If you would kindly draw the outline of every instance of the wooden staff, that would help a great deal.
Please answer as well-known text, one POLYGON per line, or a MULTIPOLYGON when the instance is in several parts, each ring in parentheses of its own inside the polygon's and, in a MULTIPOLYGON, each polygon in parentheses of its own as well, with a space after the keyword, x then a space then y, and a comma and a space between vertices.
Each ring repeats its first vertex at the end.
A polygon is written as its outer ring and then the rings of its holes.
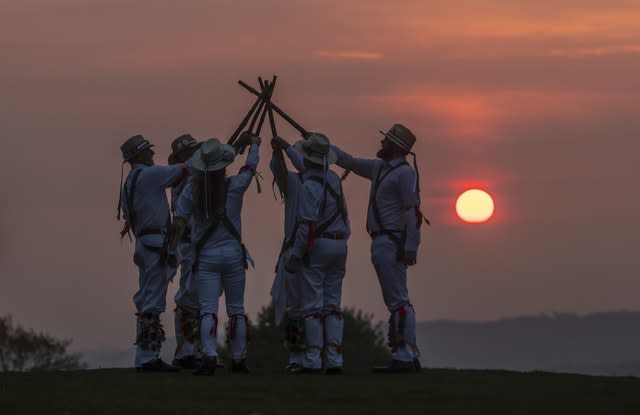
POLYGON ((245 128, 247 124, 252 117, 257 108, 262 101, 264 101, 267 91, 263 89, 262 93, 257 93, 258 97, 250 109, 230 138, 228 140, 226 144, 233 145, 239 135, 245 128))
MULTIPOLYGON (((273 149, 273 154, 275 165, 274 178, 273 183, 277 184, 281 198, 286 199, 288 193, 287 184, 287 169, 282 148, 273 149)), ((278 136, 271 100, 277 78, 275 75, 270 83, 265 81, 265 87, 270 89, 266 103, 266 110, 269 120, 272 136, 273 137, 278 136)))
MULTIPOLYGON (((271 109, 279 115, 293 127, 305 138, 308 136, 308 131, 305 129, 288 115, 277 106, 276 104, 270 103, 271 109)), ((238 83, 250 92, 258 97, 258 99, 263 99, 264 94, 259 92, 249 85, 241 80, 239 80, 238 83)))

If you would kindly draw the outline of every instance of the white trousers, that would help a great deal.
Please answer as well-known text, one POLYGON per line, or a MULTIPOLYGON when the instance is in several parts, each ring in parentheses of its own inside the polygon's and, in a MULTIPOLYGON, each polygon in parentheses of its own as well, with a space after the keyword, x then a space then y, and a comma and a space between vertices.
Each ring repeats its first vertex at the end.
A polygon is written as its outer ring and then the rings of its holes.
POLYGON ((244 313, 245 270, 242 249, 237 241, 230 241, 226 244, 217 246, 214 250, 201 252, 198 273, 198 291, 201 319, 200 332, 202 347, 202 353, 207 356, 217 356, 218 297, 224 292, 227 313, 229 317, 229 330, 233 337, 229 339, 232 358, 237 360, 246 357, 247 323, 244 313))
POLYGON ((179 359, 192 355, 198 355, 194 337, 194 331, 197 327, 199 323, 199 303, 197 295, 197 281, 195 274, 192 270, 194 253, 192 243, 180 242, 178 249, 178 257, 180 265, 180 272, 179 287, 174 298, 176 305, 174 320, 177 347, 175 354, 175 358, 179 359))
POLYGON ((373 238, 371 248, 371 259, 377 274, 385 304, 391 314, 389 323, 392 327, 390 332, 396 333, 396 342, 392 346, 392 357, 397 360, 404 361, 411 361, 419 355, 416 345, 416 324, 415 313, 409 299, 407 283, 407 268, 405 264, 398 260, 396 244, 386 235, 373 238))
POLYGON ((325 350, 325 367, 341 367, 343 363, 342 354, 343 324, 340 312, 342 285, 346 269, 347 247, 346 240, 316 239, 310 253, 308 265, 303 266, 299 290, 300 294, 300 311, 304 318, 304 324, 306 349, 304 353, 303 367, 317 369, 322 367, 321 351, 325 350))
POLYGON ((176 304, 187 308, 196 309, 199 307, 199 302, 197 292, 197 279, 192 271, 194 254, 192 244, 181 242, 179 246, 180 276, 179 287, 174 298, 176 304))
MULTIPOLYGON (((168 284, 168 268, 160 259, 160 248, 145 246, 141 241, 136 240, 134 256, 134 262, 139 271, 139 284, 138 291, 134 294, 133 299, 138 314, 150 314, 159 315, 166 310, 166 296, 168 284)), ((137 318, 136 325, 136 340, 138 344, 135 357, 135 366, 139 367, 143 364, 159 357, 160 345, 149 347, 155 341, 158 331, 157 323, 152 324, 149 318, 137 318)))
MULTIPOLYGON (((275 279, 271 291, 276 317, 276 324, 282 323, 283 318, 288 320, 295 319, 303 319, 301 308, 300 293, 300 288, 302 276, 302 271, 293 274, 286 271, 284 265, 291 253, 291 248, 286 248, 283 252, 277 265, 275 279)), ((290 350, 289 353, 288 363, 302 365, 304 352, 297 350, 290 350)), ((285 321, 285 327, 289 324, 285 321)))
POLYGON ((134 256, 134 263, 138 266, 139 272, 139 290, 134 294, 133 299, 138 313, 149 312, 161 313, 165 311, 166 307, 166 296, 168 284, 168 268, 160 259, 160 248, 148 247, 144 245, 137 240, 134 256))

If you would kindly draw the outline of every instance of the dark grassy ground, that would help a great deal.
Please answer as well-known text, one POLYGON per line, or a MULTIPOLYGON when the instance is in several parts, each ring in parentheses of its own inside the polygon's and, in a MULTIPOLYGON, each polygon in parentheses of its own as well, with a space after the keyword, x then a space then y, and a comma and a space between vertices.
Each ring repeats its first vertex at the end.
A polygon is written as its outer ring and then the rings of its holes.
POLYGON ((0 414, 136 414, 295 414, 299 415, 372 414, 424 414, 449 413, 470 415, 504 413, 513 414, 640 414, 640 379, 595 377, 535 372, 529 373, 432 369, 410 375, 375 375, 367 373, 352 373, 339 377, 320 375, 289 376, 282 374, 254 374, 247 376, 228 375, 223 371, 214 377, 194 377, 186 372, 175 374, 137 374, 131 368, 69 372, 0 374, 0 414))

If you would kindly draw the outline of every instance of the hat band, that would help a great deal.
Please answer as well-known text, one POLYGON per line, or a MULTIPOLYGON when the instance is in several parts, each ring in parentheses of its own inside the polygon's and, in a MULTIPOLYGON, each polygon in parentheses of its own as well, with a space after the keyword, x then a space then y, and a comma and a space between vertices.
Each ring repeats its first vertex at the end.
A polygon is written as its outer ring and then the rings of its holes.
POLYGON ((201 153, 201 157, 200 158, 203 163, 207 166, 223 161, 233 161, 234 158, 232 154, 228 152, 223 150, 220 155, 215 158, 210 158, 204 157, 210 154, 205 153, 201 153))
POLYGON ((321 152, 312 150, 308 153, 311 155, 316 156, 323 157, 328 155, 328 152, 321 152))
POLYGON ((211 159, 213 158, 202 157, 203 155, 204 157, 204 153, 202 153, 201 160, 207 165, 216 163, 224 159, 224 153, 223 153, 219 156, 216 158, 211 159))
POLYGON ((411 152, 411 147, 402 139, 396 135, 389 131, 385 133, 384 131, 379 130, 379 132, 392 140, 402 148, 408 152, 411 152))

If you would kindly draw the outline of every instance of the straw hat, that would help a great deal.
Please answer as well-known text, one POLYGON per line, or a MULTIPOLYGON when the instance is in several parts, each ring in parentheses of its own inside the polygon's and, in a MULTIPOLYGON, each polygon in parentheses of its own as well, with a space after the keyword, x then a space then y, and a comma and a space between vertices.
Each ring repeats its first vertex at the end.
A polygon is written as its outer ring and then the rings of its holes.
POLYGON ((203 142, 198 150, 194 154, 191 159, 193 169, 200 171, 213 171, 220 170, 232 163, 235 157, 235 151, 232 146, 222 143, 216 138, 212 138, 203 142))
POLYGON ((306 140, 299 141, 293 147, 302 154, 304 158, 318 165, 323 165, 325 156, 328 164, 334 164, 337 160, 337 154, 331 149, 329 139, 324 135, 320 133, 310 133, 306 140))
POLYGON ((153 147, 153 145, 141 135, 135 135, 126 140, 121 146, 121 149, 124 161, 126 162, 130 160, 144 150, 148 148, 153 147))
POLYGON ((394 124, 386 133, 380 130, 378 131, 395 144, 408 153, 410 153, 414 144, 415 144, 416 138, 415 136, 408 128, 401 124, 394 124))
POLYGON ((180 156, 188 156, 200 147, 201 143, 198 143, 190 134, 184 134, 174 140, 171 145, 172 149, 172 153, 168 156, 168 164, 174 164, 178 161, 175 160, 180 156))

